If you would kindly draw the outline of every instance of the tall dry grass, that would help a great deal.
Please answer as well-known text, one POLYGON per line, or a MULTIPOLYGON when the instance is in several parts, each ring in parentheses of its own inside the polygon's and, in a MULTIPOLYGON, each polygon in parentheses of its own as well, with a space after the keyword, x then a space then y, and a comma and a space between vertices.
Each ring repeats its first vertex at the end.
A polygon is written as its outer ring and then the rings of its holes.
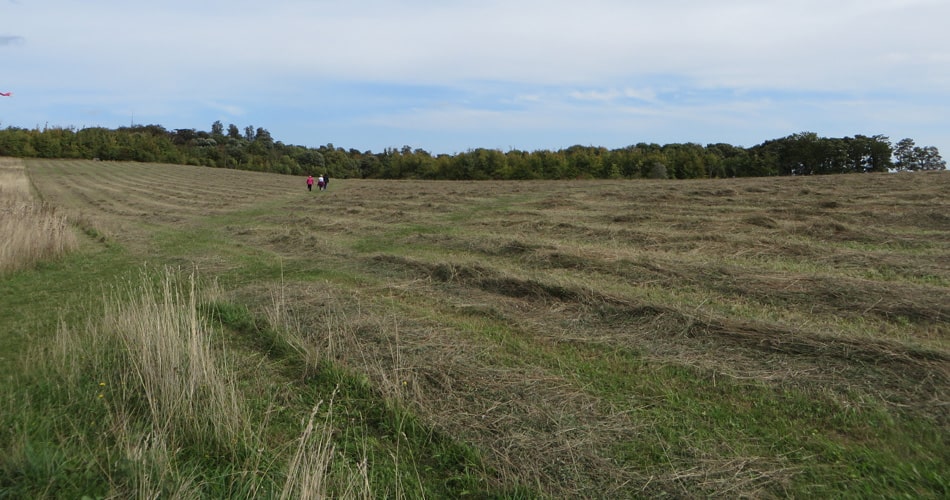
POLYGON ((330 352, 314 341, 312 332, 308 332, 291 306, 286 295, 286 289, 282 272, 280 284, 270 290, 270 302, 263 311, 264 318, 279 338, 279 341, 293 350, 304 364, 304 370, 306 374, 313 373, 318 370, 324 354, 330 352))
MULTIPOLYGON (((167 269, 155 276, 148 273, 123 283, 106 296, 101 314, 78 328, 61 322, 53 349, 43 354, 42 362, 69 391, 77 391, 69 398, 80 407, 88 403, 90 378, 97 384, 97 410, 78 413, 99 414, 112 444, 106 454, 131 468, 131 478, 110 483, 115 495, 142 498, 156 498, 170 494, 174 499, 200 496, 201 481, 191 467, 184 467, 177 457, 182 449, 200 449, 215 456, 236 458, 248 445, 257 445, 247 412, 230 376, 226 356, 213 345, 211 327, 197 314, 200 297, 196 276, 167 269)), ((77 428, 85 428, 87 415, 67 415, 77 428)), ((99 467, 110 475, 114 464, 102 462, 99 467)))
POLYGON ((328 498, 330 494, 328 476, 327 472, 330 468, 334 458, 335 448, 332 441, 332 412, 328 411, 322 423, 316 421, 320 410, 320 403, 313 408, 305 428, 299 437, 297 447, 289 464, 280 500, 291 499, 315 499, 328 498))
POLYGON ((34 201, 25 168, 20 160, 0 159, 0 233, 3 237, 0 241, 0 274, 13 271, 27 267, 37 262, 58 257, 78 247, 78 239, 69 225, 66 216, 58 212, 55 207, 34 201))
MULTIPOLYGON (((216 339, 217 329, 200 312, 204 304, 222 300, 224 294, 215 282, 200 287, 197 275, 167 268, 158 273, 146 271, 118 286, 104 298, 102 314, 78 326, 61 322, 52 348, 36 353, 36 365, 48 367, 51 385, 65 391, 76 408, 55 418, 78 430, 64 449, 79 443, 93 455, 100 454, 96 468, 108 477, 113 497, 142 498, 196 498, 206 496, 210 485, 195 462, 183 461, 180 456, 209 457, 229 463, 234 476, 217 486, 242 497, 289 498, 371 498, 366 462, 359 464, 339 463, 333 442, 335 427, 333 401, 319 403, 303 421, 295 446, 280 442, 276 448, 268 427, 268 416, 255 415, 235 382, 235 367, 216 339), (81 432, 91 425, 109 438, 97 444, 81 432), (125 470, 117 474, 115 466, 122 463, 125 470), (95 383, 95 393, 88 388, 95 383)), ((285 322, 289 316, 284 310, 281 315, 285 322)))
POLYGON ((130 283, 125 297, 117 297, 106 302, 106 329, 115 334, 127 357, 127 386, 140 392, 149 410, 154 427, 162 432, 173 432, 177 429, 189 429, 199 436, 212 437, 214 442, 226 446, 237 441, 246 433, 245 414, 233 384, 227 375, 226 360, 221 352, 216 352, 212 344, 210 327, 198 316, 198 293, 195 273, 180 281, 172 272, 165 272, 156 286, 140 286, 130 283))

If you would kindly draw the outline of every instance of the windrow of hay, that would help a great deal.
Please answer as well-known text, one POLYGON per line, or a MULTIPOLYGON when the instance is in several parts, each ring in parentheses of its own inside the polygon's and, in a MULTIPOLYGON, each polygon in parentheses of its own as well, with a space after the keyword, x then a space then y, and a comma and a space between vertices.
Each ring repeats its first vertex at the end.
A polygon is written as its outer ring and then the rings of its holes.
MULTIPOLYGON (((521 317, 537 316, 532 322, 538 337, 570 342, 576 334, 569 332, 581 324, 598 325, 593 331, 585 333, 582 342, 602 342, 617 348, 645 350, 655 347, 666 352, 679 348, 685 349, 679 361, 685 365, 703 365, 698 361, 706 356, 692 351, 691 344, 700 339, 705 350, 715 345, 718 355, 725 351, 744 353, 752 358, 776 354, 809 359, 820 359, 826 368, 833 363, 847 366, 873 364, 882 372, 881 378, 917 385, 913 395, 906 394, 891 396, 938 414, 947 394, 945 389, 950 382, 949 358, 942 352, 903 344, 889 339, 861 339, 789 329, 766 322, 731 319, 703 313, 691 307, 678 307, 606 294, 597 290, 549 283, 533 278, 524 278, 484 265, 452 263, 433 263, 392 255, 375 255, 370 259, 374 263, 430 280, 436 288, 441 284, 454 285, 455 294, 460 286, 469 287, 488 297, 484 302, 493 304, 488 316, 500 316, 506 297, 512 299, 521 317), (552 311, 574 319, 564 334, 565 325, 552 311)), ((721 357, 712 357, 707 362, 717 370, 724 370, 721 357)), ((926 315, 940 318, 939 305, 933 304, 935 311, 926 315)), ((841 388, 851 387, 852 382, 846 382, 841 388)))
POLYGON ((29 181, 24 166, 18 160, 0 159, 0 234, 4 235, 0 243, 0 274, 11 272, 44 260, 53 259, 65 254, 78 246, 78 241, 65 216, 57 211, 55 207, 34 201, 30 189, 29 181))

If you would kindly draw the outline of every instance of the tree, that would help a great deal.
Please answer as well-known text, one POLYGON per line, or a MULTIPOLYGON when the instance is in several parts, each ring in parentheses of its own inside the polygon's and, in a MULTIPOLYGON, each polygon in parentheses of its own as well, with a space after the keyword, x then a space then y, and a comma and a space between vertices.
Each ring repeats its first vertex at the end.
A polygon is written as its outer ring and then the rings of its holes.
POLYGON ((56 158, 61 156, 61 146, 57 137, 50 133, 50 129, 46 129, 41 132, 40 130, 35 130, 31 132, 31 140, 33 148, 36 152, 36 156, 43 158, 56 158))
POLYGON ((894 167, 899 171, 936 170, 946 170, 946 163, 942 158, 937 148, 933 146, 918 147, 913 140, 909 138, 905 138, 898 142, 894 150, 894 167))
POLYGON ((297 155, 297 161, 303 169, 309 173, 314 173, 319 174, 324 172, 326 164, 324 156, 317 150, 308 149, 297 155))
POLYGON ((241 137, 240 129, 234 124, 229 124, 228 129, 227 135, 229 139, 240 139, 241 137))
POLYGON ((859 172, 886 172, 893 166, 891 160, 893 152, 889 139, 885 136, 879 135, 868 137, 861 135, 855 135, 855 137, 844 139, 848 146, 848 154, 850 165, 850 171, 859 172))
POLYGON ((779 173, 783 175, 809 175, 821 173, 821 165, 824 155, 821 149, 821 140, 815 132, 801 132, 776 141, 778 148, 779 173))
POLYGON ((180 145, 184 145, 195 139, 198 135, 195 129, 175 129, 174 140, 175 144, 180 145))
POLYGON ((663 163, 656 161, 651 166, 647 177, 651 179, 664 179, 668 178, 667 169, 663 163))
POLYGON ((274 141, 269 131, 259 126, 256 130, 254 137, 254 141, 262 143, 265 148, 269 148, 274 145, 274 141))
POLYGON ((212 125, 211 130, 211 135, 215 137, 223 136, 224 128, 222 123, 220 120, 216 120, 212 125))
POLYGON ((921 148, 917 148, 916 154, 920 170, 946 170, 946 163, 942 158, 937 148, 933 146, 926 146, 921 148))
POLYGON ((664 147, 662 151, 667 159, 666 163, 668 166, 672 177, 677 179, 696 178, 702 178, 707 176, 705 161, 705 152, 702 146, 694 143, 689 143, 685 144, 671 144, 664 147))
POLYGON ((377 156, 369 155, 364 155, 359 166, 359 175, 363 178, 368 178, 376 176, 381 169, 381 164, 380 160, 377 156))
POLYGON ((917 170, 917 161, 915 155, 915 150, 916 148, 914 140, 909 138, 901 139, 895 146, 894 151, 895 162, 894 160, 894 167, 899 171, 907 170, 912 171, 917 170))

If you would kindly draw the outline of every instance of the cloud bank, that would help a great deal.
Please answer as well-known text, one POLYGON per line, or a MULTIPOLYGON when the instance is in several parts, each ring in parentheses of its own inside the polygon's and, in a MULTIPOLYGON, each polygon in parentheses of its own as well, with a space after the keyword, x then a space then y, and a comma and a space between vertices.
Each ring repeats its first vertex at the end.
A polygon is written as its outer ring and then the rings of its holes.
POLYGON ((950 98, 950 39, 942 24, 950 15, 950 3, 934 0, 756 1, 752 0, 588 1, 357 1, 185 2, 175 0, 146 4, 106 0, 93 3, 52 1, 8 5, 5 15, 16 34, 0 36, 0 54, 6 66, 0 85, 17 90, 17 103, 0 108, 3 123, 27 126, 42 122, 79 126, 94 119, 109 127, 133 120, 172 127, 208 129, 213 120, 263 126, 284 142, 314 145, 327 143, 372 150, 409 144, 442 153, 477 147, 558 148, 578 143, 619 147, 637 142, 727 142, 745 146, 808 129, 827 136, 879 133, 914 137, 920 143, 949 147, 946 119, 950 98))

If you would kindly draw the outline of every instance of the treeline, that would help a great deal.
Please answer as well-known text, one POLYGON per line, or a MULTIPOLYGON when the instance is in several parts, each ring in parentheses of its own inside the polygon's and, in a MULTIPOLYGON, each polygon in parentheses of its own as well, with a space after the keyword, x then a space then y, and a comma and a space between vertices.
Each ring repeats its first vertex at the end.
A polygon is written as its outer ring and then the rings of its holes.
POLYGON ((825 138, 810 132, 799 133, 746 148, 721 143, 704 145, 688 143, 662 145, 641 143, 618 149, 577 145, 556 151, 539 150, 535 151, 476 149, 452 155, 433 155, 422 149, 405 146, 400 149, 388 148, 378 153, 339 148, 329 144, 315 148, 285 144, 275 140, 266 129, 247 126, 242 130, 232 124, 226 128, 217 120, 208 132, 191 129, 168 130, 158 125, 122 127, 114 130, 98 127, 78 129, 54 127, 30 129, 11 127, 0 130, 0 156, 91 159, 186 164, 271 172, 296 175, 325 174, 338 178, 430 179, 434 180, 622 178, 700 178, 830 174, 903 170, 943 170, 947 166, 934 146, 919 147, 909 138, 893 144, 883 135, 825 138))

